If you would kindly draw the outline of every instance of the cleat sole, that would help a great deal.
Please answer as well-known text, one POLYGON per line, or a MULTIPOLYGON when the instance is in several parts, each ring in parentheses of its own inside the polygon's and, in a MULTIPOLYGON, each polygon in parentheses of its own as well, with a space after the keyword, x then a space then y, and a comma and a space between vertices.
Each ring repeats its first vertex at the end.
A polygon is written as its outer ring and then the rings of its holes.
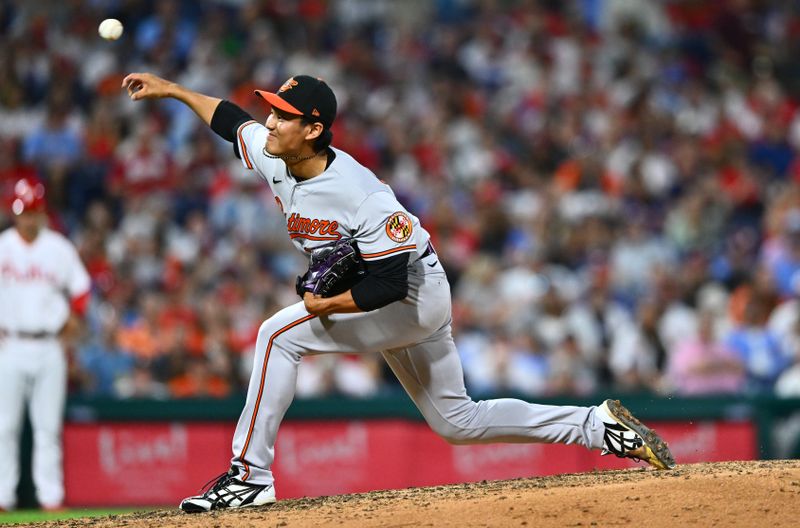
POLYGON ((665 470, 674 468, 676 463, 670 451, 667 443, 651 429, 638 420, 630 411, 621 404, 619 400, 606 400, 605 404, 612 417, 619 423, 629 428, 641 436, 645 443, 645 450, 650 458, 646 461, 658 469, 665 470))

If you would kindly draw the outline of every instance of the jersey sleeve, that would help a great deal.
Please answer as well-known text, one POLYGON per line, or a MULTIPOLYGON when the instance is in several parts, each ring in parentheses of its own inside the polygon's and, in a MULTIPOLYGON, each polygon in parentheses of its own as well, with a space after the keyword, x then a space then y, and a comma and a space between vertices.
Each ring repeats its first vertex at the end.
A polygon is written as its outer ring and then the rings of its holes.
POLYGON ((90 291, 91 283, 90 277, 76 249, 71 244, 67 244, 66 247, 67 258, 65 260, 67 267, 67 273, 65 279, 66 284, 64 285, 71 299, 75 299, 84 296, 90 291))
POLYGON ((244 167, 250 170, 254 170, 271 185, 273 178, 282 178, 285 171, 285 164, 280 160, 267 157, 262 152, 265 145, 268 132, 265 126, 253 120, 249 120, 239 125, 235 138, 237 151, 244 167))
POLYGON ((381 191, 370 194, 360 206, 356 213, 354 225, 356 239, 363 259, 367 261, 381 259, 407 252, 417 251, 414 233, 416 228, 413 216, 405 210, 392 193, 381 191))

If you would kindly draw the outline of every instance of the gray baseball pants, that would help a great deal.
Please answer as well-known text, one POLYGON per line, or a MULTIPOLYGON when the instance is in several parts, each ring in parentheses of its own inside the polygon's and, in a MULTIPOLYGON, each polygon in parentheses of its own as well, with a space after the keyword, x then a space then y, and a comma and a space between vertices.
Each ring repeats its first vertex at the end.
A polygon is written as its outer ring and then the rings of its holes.
POLYGON ((278 427, 294 396, 298 366, 303 356, 307 354, 380 352, 432 429, 451 444, 500 443, 576 443, 588 448, 601 448, 604 426, 591 407, 537 405, 514 399, 498 399, 474 402, 467 394, 460 359, 451 334, 451 306, 450 289, 443 270, 434 254, 409 266, 409 290, 407 298, 371 312, 317 317, 307 313, 301 301, 279 311, 261 325, 257 339, 254 361, 245 405, 235 430, 232 463, 242 480, 256 484, 272 484, 274 479, 271 470, 278 427))

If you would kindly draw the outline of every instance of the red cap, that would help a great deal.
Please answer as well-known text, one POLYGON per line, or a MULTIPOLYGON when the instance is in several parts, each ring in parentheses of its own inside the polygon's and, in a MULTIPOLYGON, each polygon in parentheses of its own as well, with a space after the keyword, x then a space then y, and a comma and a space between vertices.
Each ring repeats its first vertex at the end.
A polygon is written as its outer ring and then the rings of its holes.
POLYGON ((13 199, 11 208, 14 215, 19 215, 26 211, 44 211, 45 207, 45 189, 42 183, 26 177, 20 179, 15 183, 13 199))

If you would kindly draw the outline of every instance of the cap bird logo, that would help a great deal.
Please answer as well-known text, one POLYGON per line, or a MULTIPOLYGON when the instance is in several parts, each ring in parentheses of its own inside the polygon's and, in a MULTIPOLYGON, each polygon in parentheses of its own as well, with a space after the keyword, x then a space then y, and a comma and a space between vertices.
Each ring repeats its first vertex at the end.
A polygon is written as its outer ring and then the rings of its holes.
POLYGON ((387 220, 386 227, 386 232, 390 239, 398 243, 403 242, 409 239, 412 233, 413 227, 411 220, 404 212, 396 212, 387 220))
POLYGON ((284 92, 289 90, 298 85, 298 82, 293 78, 291 78, 285 82, 279 89, 278 91, 280 92, 284 92))

